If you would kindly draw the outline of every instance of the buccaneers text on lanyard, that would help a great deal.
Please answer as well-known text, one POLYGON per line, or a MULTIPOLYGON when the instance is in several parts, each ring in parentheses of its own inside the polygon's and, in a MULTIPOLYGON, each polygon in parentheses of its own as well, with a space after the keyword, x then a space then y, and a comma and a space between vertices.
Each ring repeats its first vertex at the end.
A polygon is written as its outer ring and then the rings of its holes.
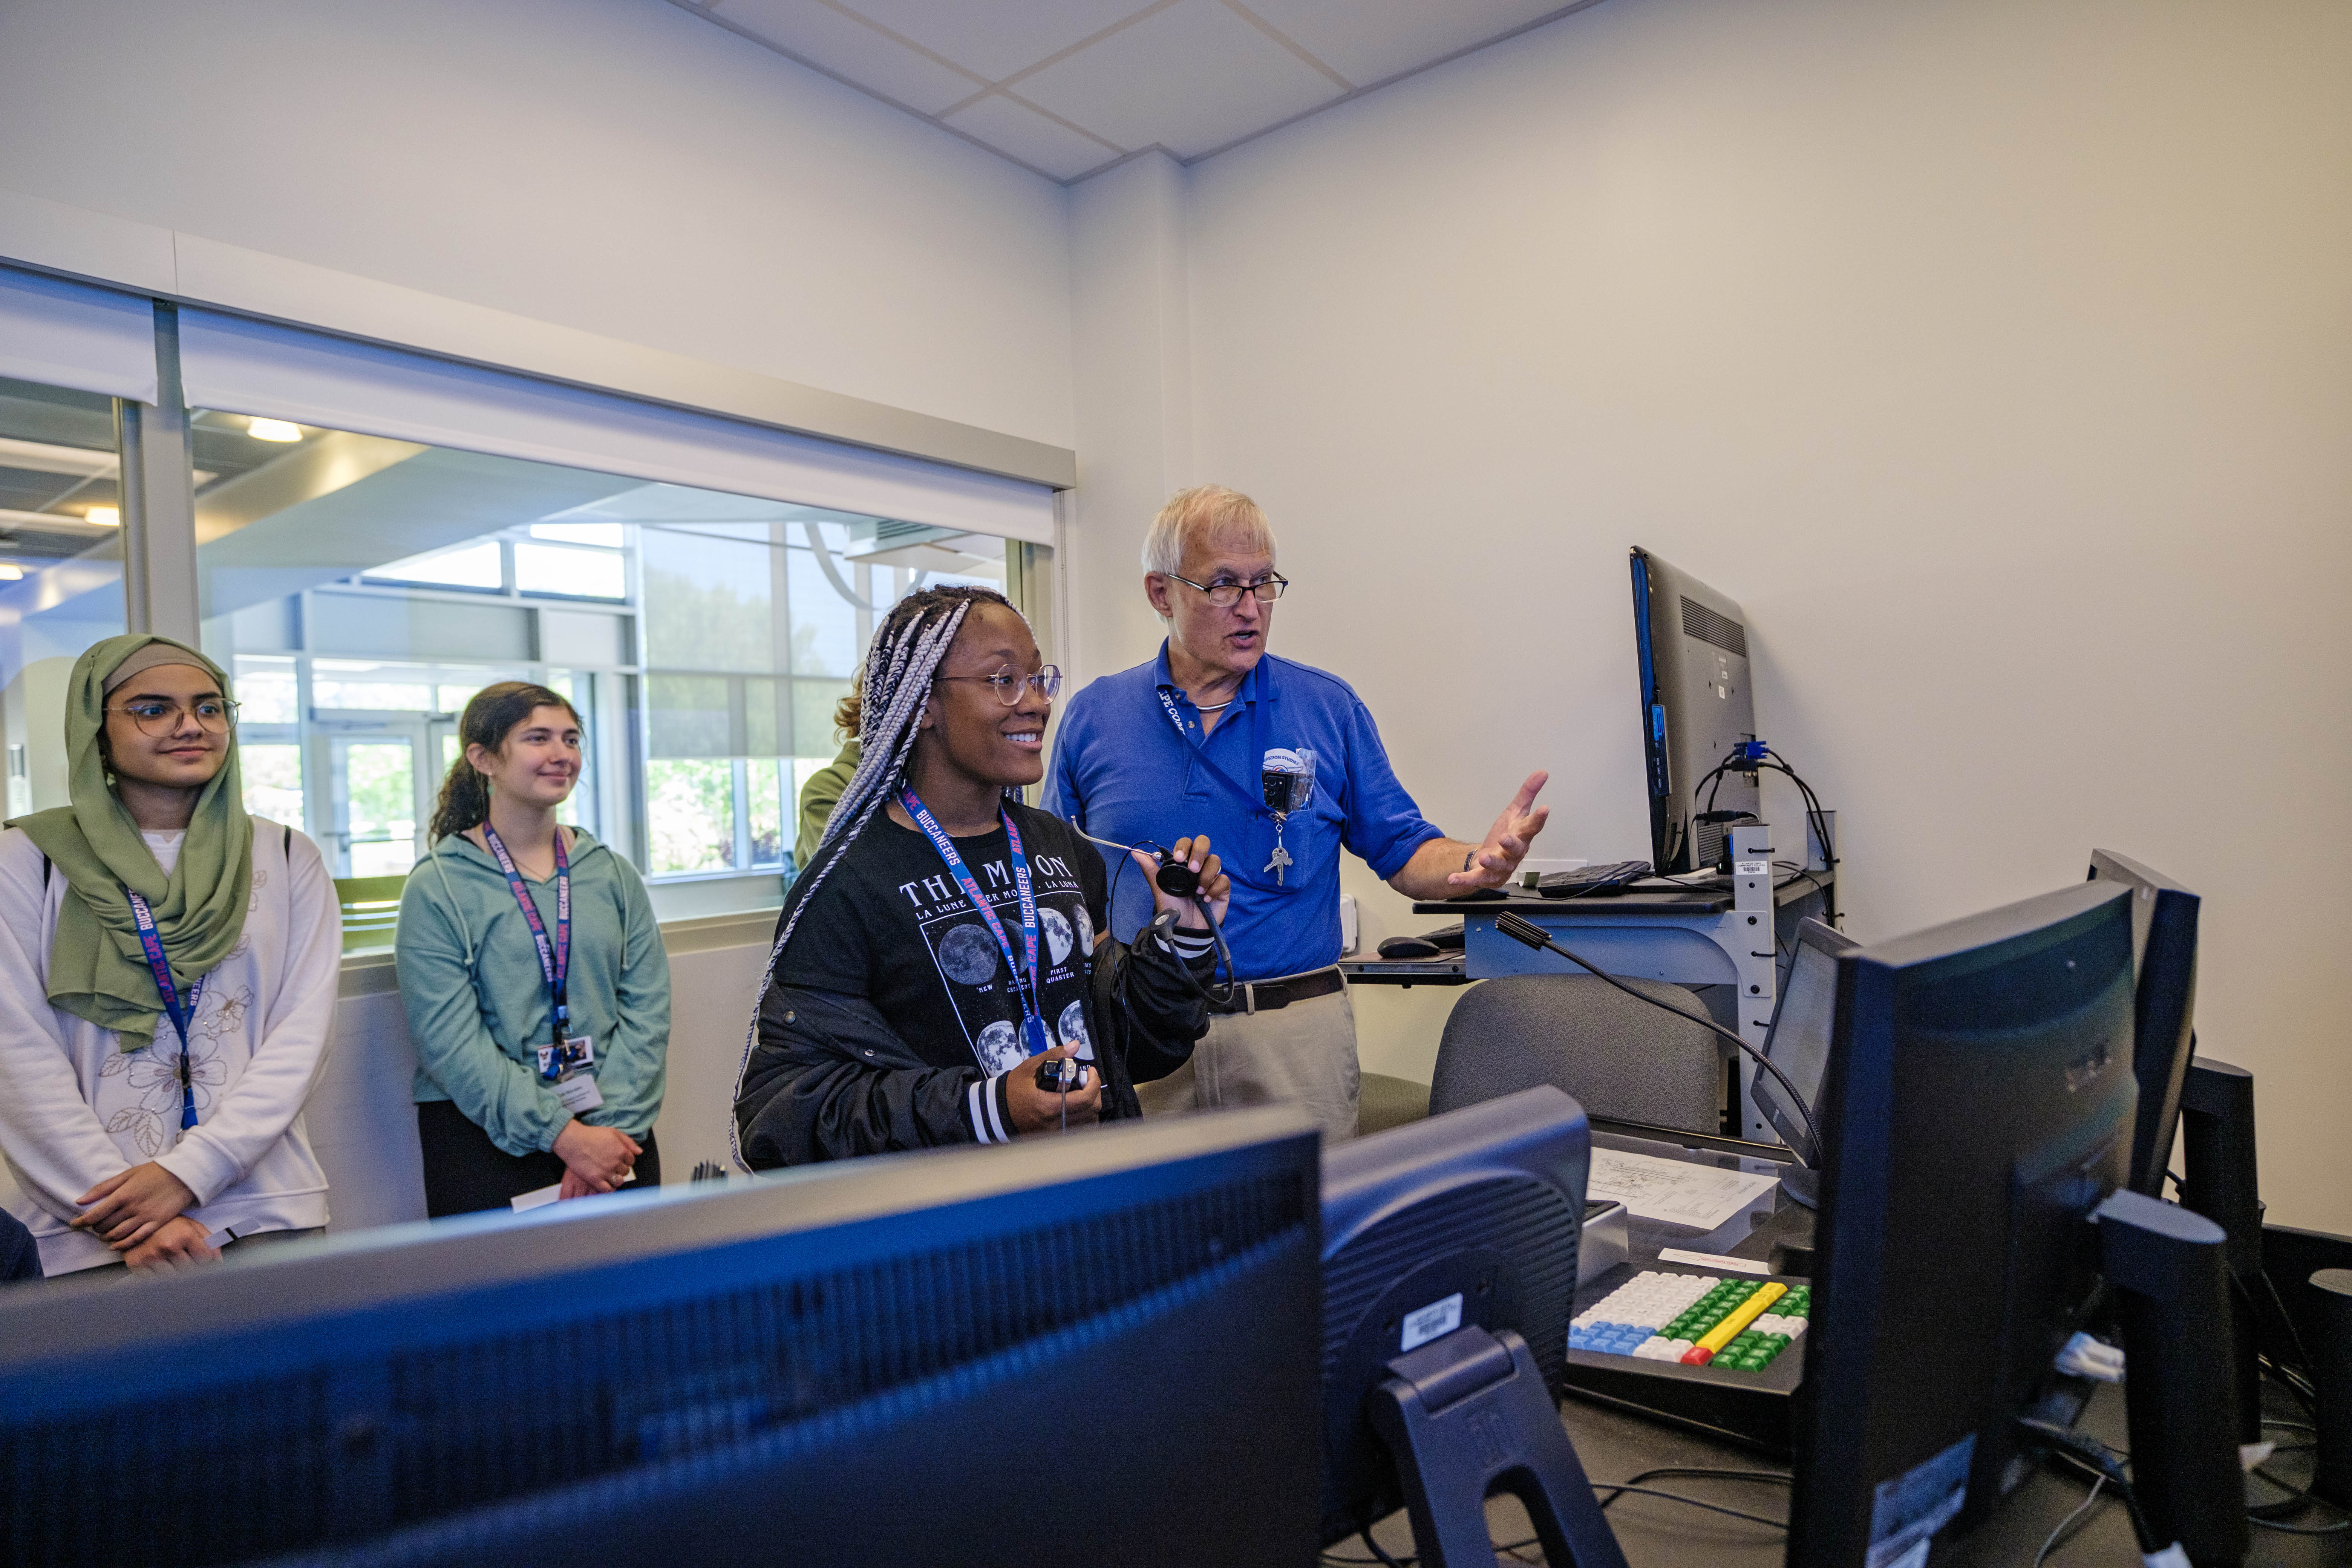
POLYGON ((142 945, 165 1010, 180 1038, 182 1047, 178 1074, 183 1090, 181 1128, 184 1131, 198 1124, 193 1087, 192 1049, 192 1024, 197 1010, 205 978, 200 976, 190 987, 184 1001, 172 974, 150 905, 138 892, 125 888, 142 945))

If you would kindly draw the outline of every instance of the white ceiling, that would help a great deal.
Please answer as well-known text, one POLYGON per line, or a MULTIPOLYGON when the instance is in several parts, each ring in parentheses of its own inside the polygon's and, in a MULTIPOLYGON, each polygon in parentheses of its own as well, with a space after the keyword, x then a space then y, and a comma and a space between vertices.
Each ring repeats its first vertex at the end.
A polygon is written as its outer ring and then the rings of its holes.
POLYGON ((1135 152, 1157 146, 1188 163, 1370 89, 1594 2, 1564 0, 671 0, 684 9, 864 90, 1059 182, 1076 180, 1135 152))

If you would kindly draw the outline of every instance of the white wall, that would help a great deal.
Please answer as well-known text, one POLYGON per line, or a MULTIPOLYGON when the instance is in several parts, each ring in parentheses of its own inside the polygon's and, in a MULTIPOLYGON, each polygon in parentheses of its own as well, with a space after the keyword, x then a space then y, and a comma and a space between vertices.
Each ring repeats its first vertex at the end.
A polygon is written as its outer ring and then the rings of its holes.
POLYGON ((1069 444, 1071 422, 1066 195, 1060 187, 657 0, 326 0, 293 6, 265 0, 14 0, 0 8, 0 187, 1057 445, 1069 444))
MULTIPOLYGON (((1883 937, 2078 879, 2095 843, 2147 859, 2207 895, 2200 1014, 2203 1048, 2259 1074, 2267 1194, 2277 1220, 2352 1229, 2352 1061, 2335 980, 2352 919, 2352 838, 2337 824, 2352 767, 2337 673, 2352 661, 2352 13, 2332 4, 1991 3, 1888 7, 1864 0, 1616 0, 1196 165, 1188 189, 1192 479, 1234 483, 1270 507, 1296 587, 1277 615, 1277 647, 1346 674, 1371 701, 1407 783, 1450 832, 1478 834, 1526 769, 1552 768, 1552 855, 1645 854, 1624 550, 1638 542, 1738 597, 1749 615, 1765 731, 1841 812, 1851 931, 1883 937)), ((1368 1067, 1425 1069, 1445 994, 1363 996, 1368 1067)), ((1360 876, 1368 939, 1423 923, 1360 876)), ((1088 549, 1130 559, 1142 514, 1090 531, 1088 549)), ((1148 652, 1148 629, 1089 658, 1108 668, 1148 652)))
POLYGON ((1171 157, 1152 151, 1073 188, 1070 218, 1075 334, 1074 381, 1079 476, 1067 560, 1061 563, 1072 584, 1070 625, 1063 631, 1067 671, 1079 684, 1147 657, 1161 637, 1160 623, 1140 590, 1139 548, 1143 529, 1171 491, 1192 482, 1193 397, 1185 202, 1186 174, 1171 157))

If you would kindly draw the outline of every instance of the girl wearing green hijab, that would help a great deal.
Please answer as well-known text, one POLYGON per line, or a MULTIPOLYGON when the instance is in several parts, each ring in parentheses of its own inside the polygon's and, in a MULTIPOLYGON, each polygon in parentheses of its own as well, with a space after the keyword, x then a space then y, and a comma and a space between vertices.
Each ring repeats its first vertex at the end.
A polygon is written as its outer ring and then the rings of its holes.
POLYGON ((322 1068, 340 967, 340 921, 331 882, 315 845, 289 828, 248 817, 242 802, 227 676, 199 651, 168 638, 135 634, 104 640, 80 656, 68 678, 65 730, 71 805, 15 820, 0 837, 0 1149, 16 1183, 7 1207, 35 1233, 48 1276, 112 1264, 163 1268, 210 1258, 232 1242, 320 1230, 327 1223, 326 1182, 300 1126, 299 1112, 322 1068))

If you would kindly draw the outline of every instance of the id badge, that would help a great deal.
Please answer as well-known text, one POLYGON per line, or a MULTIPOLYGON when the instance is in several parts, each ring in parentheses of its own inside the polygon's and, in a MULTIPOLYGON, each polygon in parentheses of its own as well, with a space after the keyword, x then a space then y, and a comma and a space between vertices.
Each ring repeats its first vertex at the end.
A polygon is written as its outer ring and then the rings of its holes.
POLYGON ((566 1038, 562 1063, 555 1062, 553 1046, 541 1046, 537 1052, 540 1069, 543 1079, 552 1068, 560 1074, 551 1085, 565 1109, 575 1116, 601 1107, 604 1101, 593 1073, 594 1054, 592 1037, 583 1035, 566 1038))

